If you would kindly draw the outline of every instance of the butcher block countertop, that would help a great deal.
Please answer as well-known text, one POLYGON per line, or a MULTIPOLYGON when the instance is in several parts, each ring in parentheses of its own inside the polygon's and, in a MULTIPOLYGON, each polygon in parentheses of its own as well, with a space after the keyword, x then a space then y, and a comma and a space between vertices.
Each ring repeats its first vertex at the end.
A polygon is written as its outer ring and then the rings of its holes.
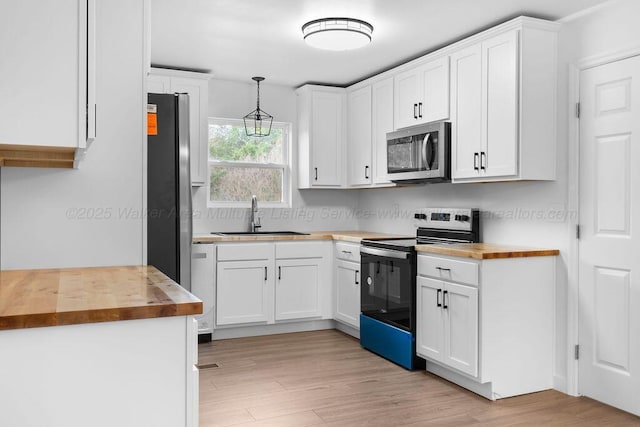
POLYGON ((323 240, 338 240, 358 243, 363 239, 379 240, 382 239, 398 239, 413 238, 414 236, 391 234, 363 231, 315 231, 305 235, 234 235, 223 236, 211 234, 204 234, 193 236, 193 243, 241 242, 262 241, 323 240))
POLYGON ((32 270, 10 270, 0 271, 0 330, 53 326, 175 316, 202 314, 202 302, 152 266, 124 266, 122 267, 106 267, 32 270))
POLYGON ((420 253, 429 253, 453 256, 470 258, 482 260, 489 259, 547 256, 555 256, 560 254, 559 250, 555 249, 546 249, 484 243, 459 243, 461 244, 433 245, 416 245, 416 250, 420 253))

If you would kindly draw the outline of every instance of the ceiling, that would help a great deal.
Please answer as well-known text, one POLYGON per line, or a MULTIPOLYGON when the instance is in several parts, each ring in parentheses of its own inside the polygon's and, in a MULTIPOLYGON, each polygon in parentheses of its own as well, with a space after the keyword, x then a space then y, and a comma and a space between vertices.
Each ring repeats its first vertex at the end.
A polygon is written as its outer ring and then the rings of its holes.
POLYGON ((351 84, 516 16, 524 15, 556 20, 607 1, 606 0, 269 0, 152 0, 151 17, 151 63, 158 66, 212 72, 216 78, 250 82, 252 76, 265 76, 268 83, 297 87, 305 83, 320 83, 342 86, 351 84), (337 52, 320 50, 307 46, 302 38, 301 27, 306 21, 329 16, 351 17, 367 21, 374 26, 373 41, 367 46, 358 50, 337 52))

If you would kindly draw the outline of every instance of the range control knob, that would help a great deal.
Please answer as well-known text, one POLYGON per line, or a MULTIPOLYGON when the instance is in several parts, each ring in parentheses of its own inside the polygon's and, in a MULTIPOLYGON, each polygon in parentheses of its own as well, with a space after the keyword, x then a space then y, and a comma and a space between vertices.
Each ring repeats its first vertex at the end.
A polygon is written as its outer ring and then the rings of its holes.
POLYGON ((427 215, 423 213, 415 213, 414 216, 415 219, 425 220, 427 219, 427 215))
POLYGON ((371 277, 369 277, 371 276, 367 277, 367 283, 370 287, 371 286, 373 282, 371 277))
POLYGON ((457 221, 468 222, 470 219, 471 218, 467 215, 455 215, 455 220, 457 221))

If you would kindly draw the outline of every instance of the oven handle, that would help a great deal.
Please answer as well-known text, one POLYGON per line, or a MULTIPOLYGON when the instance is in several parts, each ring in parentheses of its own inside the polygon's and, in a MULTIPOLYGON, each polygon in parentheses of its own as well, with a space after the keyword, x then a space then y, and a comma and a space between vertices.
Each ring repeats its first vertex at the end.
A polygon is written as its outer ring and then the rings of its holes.
POLYGON ((400 259, 408 259, 410 254, 398 251, 383 249, 367 247, 362 246, 359 251, 363 254, 386 257, 400 259))

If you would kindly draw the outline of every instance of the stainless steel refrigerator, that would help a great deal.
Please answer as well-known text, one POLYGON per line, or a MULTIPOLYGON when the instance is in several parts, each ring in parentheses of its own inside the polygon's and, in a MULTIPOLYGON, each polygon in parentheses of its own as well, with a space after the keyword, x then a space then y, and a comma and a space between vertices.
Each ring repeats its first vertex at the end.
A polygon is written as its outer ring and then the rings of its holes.
POLYGON ((148 96, 148 125, 147 176, 147 242, 148 264, 154 266, 187 290, 191 290, 191 273, 192 213, 189 142, 189 97, 185 94, 150 94, 148 96))

